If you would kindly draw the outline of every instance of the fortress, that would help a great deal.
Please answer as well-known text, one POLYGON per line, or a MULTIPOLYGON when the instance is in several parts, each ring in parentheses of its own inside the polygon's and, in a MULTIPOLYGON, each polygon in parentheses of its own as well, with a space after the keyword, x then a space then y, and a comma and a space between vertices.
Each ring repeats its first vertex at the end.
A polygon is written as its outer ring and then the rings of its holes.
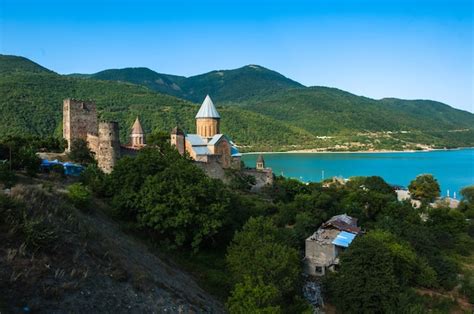
MULTIPOLYGON (((177 126, 170 133, 170 144, 174 146, 181 155, 187 154, 195 161, 196 165, 203 169, 209 176, 225 180, 225 169, 233 169, 240 170, 245 174, 254 176, 256 180, 255 188, 273 183, 273 174, 271 169, 264 166, 263 156, 259 156, 256 169, 241 169, 241 156, 235 144, 224 134, 220 133, 220 116, 209 95, 207 95, 196 116, 196 134, 188 134, 177 126)), ((129 141, 125 146, 120 143, 119 126, 117 122, 98 121, 95 102, 70 99, 64 99, 63 104, 63 136, 67 143, 67 151, 70 151, 74 141, 78 139, 86 141, 90 149, 95 155, 98 165, 105 173, 110 173, 117 162, 123 155, 134 155, 141 149, 146 147, 145 134, 137 116, 131 129, 129 141)))
POLYGON ((126 145, 121 145, 119 135, 119 126, 117 122, 98 121, 96 106, 94 102, 71 99, 65 99, 63 102, 63 136, 67 143, 67 152, 71 149, 73 142, 78 139, 86 141, 90 149, 95 155, 99 167, 106 173, 110 173, 118 160, 123 155, 132 155, 145 146, 145 135, 138 118, 135 121, 130 136, 130 142, 126 145))

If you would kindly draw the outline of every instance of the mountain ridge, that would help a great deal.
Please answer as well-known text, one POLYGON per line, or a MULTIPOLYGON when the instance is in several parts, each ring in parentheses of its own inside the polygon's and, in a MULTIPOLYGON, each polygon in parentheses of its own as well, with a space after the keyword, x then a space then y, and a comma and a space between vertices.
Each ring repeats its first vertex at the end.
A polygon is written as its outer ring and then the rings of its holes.
POLYGON ((194 116, 204 96, 193 103, 181 96, 177 88, 167 91, 173 83, 180 84, 187 91, 194 90, 194 97, 210 94, 223 117, 222 130, 233 137, 234 141, 246 150, 293 150, 325 147, 332 150, 387 149, 401 150, 422 147, 447 147, 474 146, 474 115, 439 102, 426 100, 408 100, 389 98, 378 100, 356 95, 338 88, 317 86, 307 87, 290 80, 278 73, 256 65, 249 65, 235 70, 215 71, 192 77, 197 82, 183 83, 185 77, 159 74, 147 68, 128 68, 124 70, 120 79, 115 70, 97 72, 105 76, 110 75, 117 80, 101 80, 76 74, 72 76, 60 75, 24 58, 0 56, 0 67, 9 69, 0 79, 0 135, 20 133, 49 134, 60 135, 61 100, 69 97, 95 99, 102 118, 118 120, 121 125, 123 139, 127 140, 127 131, 136 116, 141 116, 146 131, 166 131, 178 124, 190 132, 194 131, 194 116), (157 92, 143 84, 143 78, 153 83, 162 78, 165 91, 157 92), (134 82, 130 82, 130 69, 133 75, 138 71, 142 76, 134 82), (215 91, 219 97, 213 96, 215 91))

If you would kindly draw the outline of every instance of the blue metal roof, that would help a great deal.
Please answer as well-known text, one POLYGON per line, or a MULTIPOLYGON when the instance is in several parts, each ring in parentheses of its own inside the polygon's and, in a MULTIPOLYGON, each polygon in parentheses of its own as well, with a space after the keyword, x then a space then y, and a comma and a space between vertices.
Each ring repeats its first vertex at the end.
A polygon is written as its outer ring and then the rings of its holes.
POLYGON ((220 116, 211 99, 208 94, 207 95, 200 108, 195 118, 215 118, 220 119, 220 116))
POLYGON ((186 136, 186 140, 188 140, 191 144, 192 146, 199 145, 207 145, 207 144, 202 138, 202 137, 196 134, 187 134, 186 136))
POLYGON ((356 236, 355 234, 344 231, 341 231, 332 242, 332 244, 343 247, 348 247, 354 239, 356 236))
POLYGON ((210 153, 209 148, 208 150, 207 146, 193 146, 192 148, 198 156, 199 155, 209 155, 210 153))
POLYGON ((231 156, 234 157, 240 157, 242 155, 238 150, 236 146, 231 146, 231 156))
POLYGON ((208 144, 210 145, 214 145, 218 143, 217 142, 223 137, 225 137, 225 135, 224 134, 217 134, 213 136, 211 140, 210 140, 208 144))

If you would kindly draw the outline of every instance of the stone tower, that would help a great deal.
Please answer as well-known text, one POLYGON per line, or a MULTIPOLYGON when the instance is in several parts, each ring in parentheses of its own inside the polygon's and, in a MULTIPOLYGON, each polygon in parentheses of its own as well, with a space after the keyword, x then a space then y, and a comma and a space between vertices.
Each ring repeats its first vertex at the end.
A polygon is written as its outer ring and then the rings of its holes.
POLYGON ((257 159, 256 162, 256 169, 259 170, 264 170, 265 168, 265 162, 262 154, 260 154, 257 159))
POLYGON ((106 173, 110 173, 120 157, 120 149, 119 130, 119 126, 117 122, 100 122, 98 129, 98 150, 96 154, 96 158, 99 167, 106 173))
POLYGON ((69 151, 73 140, 78 139, 87 140, 87 134, 97 135, 97 114, 95 102, 78 100, 68 98, 63 101, 63 138, 67 140, 67 151, 69 151))
POLYGON ((175 146, 180 154, 184 156, 185 148, 185 135, 183 131, 177 126, 171 131, 171 140, 170 138, 171 145, 175 146))
POLYGON ((139 148, 144 146, 145 144, 145 135, 143 129, 141 125, 138 117, 137 117, 133 125, 130 137, 130 144, 132 147, 139 148))
POLYGON ((212 138, 216 134, 220 134, 220 116, 215 107, 209 95, 207 95, 198 112, 196 116, 196 133, 202 137, 207 138, 212 138))

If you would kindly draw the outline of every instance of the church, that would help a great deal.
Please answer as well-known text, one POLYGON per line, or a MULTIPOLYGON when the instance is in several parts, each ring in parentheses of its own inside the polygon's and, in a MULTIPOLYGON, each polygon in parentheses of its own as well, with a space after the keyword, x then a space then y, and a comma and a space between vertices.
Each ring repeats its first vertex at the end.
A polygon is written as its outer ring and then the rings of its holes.
POLYGON ((196 121, 196 134, 188 134, 178 127, 174 128, 171 133, 171 144, 176 147, 181 155, 187 154, 198 163, 210 164, 214 164, 218 165, 224 169, 228 168, 241 169, 241 155, 235 145, 226 135, 221 133, 220 128, 220 116, 209 95, 207 95, 195 117, 196 121))

